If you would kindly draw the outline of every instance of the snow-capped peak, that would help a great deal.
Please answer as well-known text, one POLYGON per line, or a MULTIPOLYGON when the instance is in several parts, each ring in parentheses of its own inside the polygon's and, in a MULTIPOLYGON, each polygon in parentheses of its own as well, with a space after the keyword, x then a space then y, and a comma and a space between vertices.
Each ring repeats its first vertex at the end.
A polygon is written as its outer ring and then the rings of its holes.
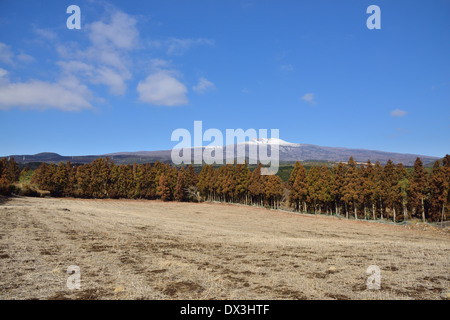
POLYGON ((294 144, 280 139, 272 138, 266 139, 268 138, 255 138, 245 143, 251 144, 255 144, 259 145, 264 144, 269 144, 288 145, 294 145, 294 144))

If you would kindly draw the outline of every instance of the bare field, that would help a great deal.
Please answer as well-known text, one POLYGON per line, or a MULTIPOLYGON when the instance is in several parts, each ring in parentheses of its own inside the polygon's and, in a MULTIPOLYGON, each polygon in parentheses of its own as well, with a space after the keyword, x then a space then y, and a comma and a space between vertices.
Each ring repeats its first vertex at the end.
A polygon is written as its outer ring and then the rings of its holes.
POLYGON ((449 292, 450 250, 449 232, 438 232, 431 227, 427 230, 360 221, 346 221, 335 217, 300 215, 244 206, 206 203, 201 204, 152 201, 59 199, 23 197, 0 201, 0 299, 437 299, 449 292), (371 265, 377 265, 381 270, 381 290, 368 290, 366 269, 371 265), (69 290, 66 285, 69 265, 79 266, 81 271, 81 290, 69 290))

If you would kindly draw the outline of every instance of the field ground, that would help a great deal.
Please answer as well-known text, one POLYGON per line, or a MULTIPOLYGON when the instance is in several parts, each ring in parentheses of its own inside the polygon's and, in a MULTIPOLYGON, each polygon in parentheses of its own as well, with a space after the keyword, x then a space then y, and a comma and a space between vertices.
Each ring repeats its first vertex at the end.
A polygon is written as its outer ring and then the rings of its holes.
POLYGON ((61 199, 16 197, 0 200, 0 299, 438 299, 449 292, 450 250, 450 233, 430 227, 426 229, 358 221, 348 221, 333 217, 294 214, 243 206, 207 203, 198 204, 154 201, 61 199), (381 270, 381 290, 368 290, 366 269, 371 265, 377 265, 381 270), (69 290, 66 285, 68 277, 67 268, 72 265, 80 266, 81 275, 81 290, 69 290))

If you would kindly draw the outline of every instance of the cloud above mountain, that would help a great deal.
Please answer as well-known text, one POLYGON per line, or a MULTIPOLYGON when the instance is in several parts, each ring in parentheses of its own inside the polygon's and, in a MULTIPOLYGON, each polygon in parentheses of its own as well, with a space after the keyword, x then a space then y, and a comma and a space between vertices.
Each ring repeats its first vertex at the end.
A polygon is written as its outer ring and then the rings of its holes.
MULTIPOLYGON (((17 77, 17 65, 36 61, 35 57, 15 49, 5 43, 0 43, 0 63, 8 67, 2 68, 0 86, 0 109, 16 108, 35 110, 57 109, 64 111, 76 111, 95 108, 98 101, 107 102, 111 97, 105 94, 104 87, 111 96, 123 96, 137 92, 139 102, 156 106, 182 106, 188 104, 188 86, 182 79, 179 67, 167 57, 179 57, 189 50, 202 46, 215 46, 214 39, 198 38, 182 38, 170 37, 160 40, 142 39, 140 31, 142 17, 131 15, 116 9, 112 5, 104 9, 106 14, 94 21, 85 23, 81 31, 77 34, 79 41, 67 41, 55 30, 33 25, 34 41, 48 50, 54 50, 50 53, 58 58, 51 62, 47 61, 51 67, 56 68, 53 72, 55 76, 46 78, 38 74, 31 74, 27 77, 17 77), (154 43, 162 43, 163 50, 155 50, 154 43), (146 64, 151 67, 147 70, 141 66, 146 64), (130 90, 131 85, 135 90, 130 90)), ((215 87, 213 83, 205 78, 200 78, 198 84, 191 86, 193 91, 202 94, 215 87)))

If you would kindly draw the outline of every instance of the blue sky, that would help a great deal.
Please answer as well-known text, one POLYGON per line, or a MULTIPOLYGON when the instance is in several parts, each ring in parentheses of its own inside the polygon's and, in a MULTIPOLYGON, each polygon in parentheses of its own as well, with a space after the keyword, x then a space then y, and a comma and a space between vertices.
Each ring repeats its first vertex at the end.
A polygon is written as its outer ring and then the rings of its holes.
POLYGON ((418 1, 345 0, 339 1, 233 1, 228 0, 162 1, 45 1, 1 0, 0 8, 0 155, 56 152, 65 155, 103 154, 112 152, 171 149, 177 143, 171 141, 171 133, 179 127, 193 131, 194 120, 203 120, 203 129, 280 129, 280 138, 289 142, 443 156, 450 151, 450 0, 418 1), (81 30, 68 30, 66 8, 73 3, 81 8, 81 30), (373 3, 381 8, 381 30, 368 30, 366 8, 373 3))

